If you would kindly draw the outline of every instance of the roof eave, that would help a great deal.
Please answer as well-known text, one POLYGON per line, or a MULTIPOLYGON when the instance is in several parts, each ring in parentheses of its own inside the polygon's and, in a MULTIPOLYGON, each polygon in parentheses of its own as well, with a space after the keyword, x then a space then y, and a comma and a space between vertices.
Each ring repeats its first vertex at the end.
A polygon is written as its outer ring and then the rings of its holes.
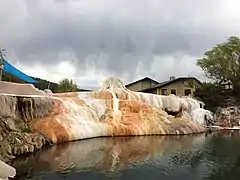
POLYGON ((130 83, 124 86, 126 87, 139 82, 141 81, 148 80, 152 81, 158 84, 159 82, 148 77, 144 77, 146 78, 142 78, 136 81, 130 83))

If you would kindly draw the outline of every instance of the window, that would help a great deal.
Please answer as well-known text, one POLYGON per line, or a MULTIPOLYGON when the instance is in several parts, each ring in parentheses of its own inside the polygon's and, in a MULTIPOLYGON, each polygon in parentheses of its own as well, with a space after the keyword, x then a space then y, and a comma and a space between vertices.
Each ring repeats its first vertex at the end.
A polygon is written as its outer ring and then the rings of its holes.
POLYGON ((187 96, 191 94, 191 89, 185 89, 185 96, 187 96))
POLYGON ((167 95, 167 89, 161 89, 161 95, 167 95))
POLYGON ((171 94, 177 95, 176 94, 176 89, 171 89, 171 94))

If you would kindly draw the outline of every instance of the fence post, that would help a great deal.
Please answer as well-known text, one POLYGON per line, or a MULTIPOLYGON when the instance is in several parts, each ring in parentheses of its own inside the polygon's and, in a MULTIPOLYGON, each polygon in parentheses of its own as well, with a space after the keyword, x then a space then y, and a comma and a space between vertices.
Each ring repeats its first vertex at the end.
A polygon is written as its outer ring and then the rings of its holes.
POLYGON ((3 71, 4 67, 2 66, 4 66, 3 57, 3 51, 0 47, 0 81, 2 81, 3 71))

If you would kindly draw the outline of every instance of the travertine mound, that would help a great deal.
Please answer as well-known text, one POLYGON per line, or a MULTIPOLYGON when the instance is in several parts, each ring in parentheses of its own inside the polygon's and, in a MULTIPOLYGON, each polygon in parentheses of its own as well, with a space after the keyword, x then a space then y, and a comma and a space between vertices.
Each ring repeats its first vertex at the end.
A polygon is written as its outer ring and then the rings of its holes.
POLYGON ((181 98, 173 95, 167 96, 163 96, 151 94, 135 92, 129 90, 124 87, 122 82, 116 78, 112 77, 105 80, 102 87, 99 91, 91 92, 48 94, 44 96, 27 96, 21 97, 10 95, 0 95, 0 115, 9 126, 13 132, 22 132, 19 129, 29 128, 33 132, 42 134, 54 143, 104 136, 119 136, 142 135, 173 135, 199 133, 205 131, 204 125, 206 124, 207 120, 212 118, 212 114, 208 111, 201 109, 199 103, 195 100, 189 97, 181 98))
MULTIPOLYGON (((181 98, 173 95, 165 96, 135 92, 129 90, 125 88, 121 80, 111 77, 105 80, 101 89, 94 92, 66 93, 53 94, 49 90, 41 91, 33 87, 33 85, 26 85, 11 83, 1 82, 0 87, 0 159, 5 161, 9 158, 13 156, 35 151, 42 148, 47 142, 54 143, 58 143, 89 138, 105 136, 124 136, 147 135, 180 135, 198 133, 204 132, 206 123, 213 118, 211 112, 200 108, 200 103, 191 98, 187 97, 181 98)), ((14 174, 14 170, 9 167, 11 172, 12 177, 14 174)))

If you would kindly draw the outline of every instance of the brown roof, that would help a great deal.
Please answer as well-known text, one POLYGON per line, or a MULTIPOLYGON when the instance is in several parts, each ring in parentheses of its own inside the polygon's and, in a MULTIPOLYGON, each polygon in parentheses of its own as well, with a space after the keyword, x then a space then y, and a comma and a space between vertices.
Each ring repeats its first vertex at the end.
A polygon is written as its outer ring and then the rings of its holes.
POLYGON ((203 83, 196 78, 194 77, 180 77, 172 80, 166 81, 165 81, 151 87, 141 90, 142 91, 152 90, 153 89, 163 87, 177 81, 184 80, 186 80, 191 79, 196 81, 200 84, 201 84, 203 83))
POLYGON ((130 83, 124 86, 126 87, 139 82, 142 81, 146 80, 154 82, 158 84, 159 84, 159 82, 148 77, 147 77, 140 79, 136 81, 130 83))

